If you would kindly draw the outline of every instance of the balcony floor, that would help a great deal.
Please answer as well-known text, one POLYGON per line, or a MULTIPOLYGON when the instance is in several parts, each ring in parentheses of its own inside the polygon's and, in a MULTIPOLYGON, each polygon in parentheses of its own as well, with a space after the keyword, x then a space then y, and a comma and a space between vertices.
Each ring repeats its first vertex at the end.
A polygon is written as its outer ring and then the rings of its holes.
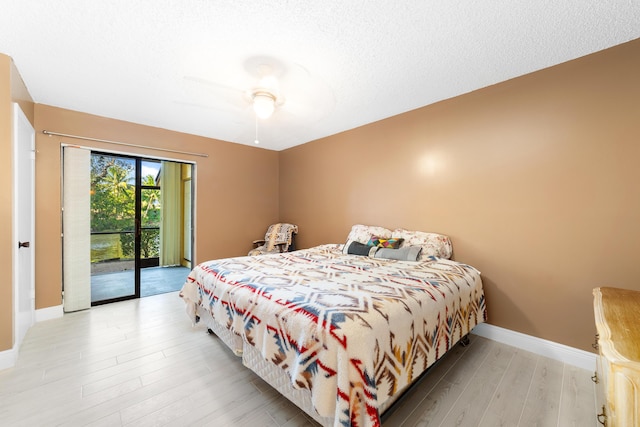
MULTIPOLYGON (((191 270, 185 267, 152 267, 141 269, 141 297, 143 297, 181 290, 187 276, 191 270)), ((134 294, 134 270, 124 270, 126 271, 95 273, 91 275, 91 298, 92 302, 107 300, 132 295, 134 294)))

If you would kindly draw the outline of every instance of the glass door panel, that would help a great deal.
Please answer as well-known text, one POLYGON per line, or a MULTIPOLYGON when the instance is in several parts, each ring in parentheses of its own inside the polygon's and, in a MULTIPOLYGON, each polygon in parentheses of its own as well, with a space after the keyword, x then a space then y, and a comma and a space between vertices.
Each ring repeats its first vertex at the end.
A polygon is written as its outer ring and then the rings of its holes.
POLYGON ((92 305, 180 290, 190 270, 192 238, 192 165, 121 155, 92 152, 91 164, 91 271, 92 305), (166 256, 161 257, 163 248, 166 256))
POLYGON ((104 154, 92 153, 91 161, 91 304, 132 297, 136 295, 135 277, 136 241, 136 160, 130 158, 104 154))
MULTIPOLYGON (((192 166, 169 161, 152 162, 145 160, 142 165, 143 174, 142 197, 142 213, 141 217, 142 229, 140 284, 142 297, 180 290, 185 281, 190 269, 183 261, 182 252, 185 235, 184 223, 188 222, 190 231, 191 218, 190 209, 188 218, 183 217, 183 205, 188 196, 188 203, 191 204, 191 193, 185 194, 183 184, 183 169, 191 169, 192 166), (145 170, 150 172, 145 178, 145 170)), ((191 234, 189 230, 188 240, 191 245, 191 234)))
POLYGON ((161 208, 160 161, 141 160, 141 192, 140 223, 141 221, 140 264, 141 268, 155 267, 159 266, 160 241, 161 208))
POLYGON ((156 283, 162 283, 162 277, 156 277, 151 273, 155 272, 159 265, 160 243, 161 205, 160 168, 160 161, 142 160, 141 165, 142 174, 141 183, 141 210, 140 219, 141 223, 140 242, 140 286, 141 296, 149 296, 148 287, 156 283))

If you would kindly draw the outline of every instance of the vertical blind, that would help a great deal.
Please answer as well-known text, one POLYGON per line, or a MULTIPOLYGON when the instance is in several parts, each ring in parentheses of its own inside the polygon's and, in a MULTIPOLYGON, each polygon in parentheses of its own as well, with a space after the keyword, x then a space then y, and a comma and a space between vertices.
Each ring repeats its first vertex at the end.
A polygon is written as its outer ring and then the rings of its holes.
POLYGON ((66 313, 90 308, 91 302, 90 231, 90 150, 76 147, 63 147, 63 285, 64 289, 63 308, 66 313))
MULTIPOLYGON (((183 258, 190 262, 192 259, 191 249, 192 241, 192 196, 191 191, 192 190, 191 171, 192 165, 186 165, 187 171, 188 169, 189 178, 183 181, 183 192, 184 196, 183 209, 183 258)), ((192 266, 189 263, 188 266, 192 266)))

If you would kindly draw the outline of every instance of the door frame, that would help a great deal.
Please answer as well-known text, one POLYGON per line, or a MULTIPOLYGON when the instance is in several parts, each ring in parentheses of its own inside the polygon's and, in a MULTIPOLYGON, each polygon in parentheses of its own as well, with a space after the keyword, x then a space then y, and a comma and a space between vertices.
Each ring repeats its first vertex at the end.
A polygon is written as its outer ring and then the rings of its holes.
POLYGON ((196 163, 192 161, 162 157, 136 153, 129 153, 117 150, 112 150, 90 147, 81 147, 88 149, 92 155, 102 155, 126 158, 131 159, 135 161, 135 202, 136 206, 135 211, 135 251, 134 284, 134 294, 115 298, 97 301, 91 301, 91 307, 110 303, 134 299, 139 299, 141 296, 141 268, 143 268, 140 256, 140 252, 141 220, 140 216, 141 210, 142 194, 142 176, 141 165, 143 161, 167 161, 191 166, 191 177, 190 182, 191 192, 190 196, 191 212, 191 217, 189 235, 191 250, 191 265, 194 265, 196 241, 195 240, 195 223, 196 201, 195 193, 196 177, 196 163))
POLYGON ((13 216, 12 229, 13 254, 12 271, 13 292, 14 348, 19 349, 28 330, 35 322, 35 175, 35 130, 18 104, 13 102, 13 133, 12 137, 13 151, 12 161, 13 177, 12 212, 13 216), (29 179, 29 213, 21 212, 18 201, 22 188, 19 181, 29 179), (29 278, 28 291, 21 282, 20 251, 27 251, 31 254, 28 259, 29 278), (20 319, 20 299, 25 297, 27 291, 29 301, 28 326, 22 331, 23 319, 20 319), (23 223, 23 218, 28 218, 29 226, 28 239, 29 247, 19 248, 19 239, 24 238, 21 234, 19 228, 23 223), (19 166, 25 153, 21 144, 29 143, 29 171, 23 171, 19 166))

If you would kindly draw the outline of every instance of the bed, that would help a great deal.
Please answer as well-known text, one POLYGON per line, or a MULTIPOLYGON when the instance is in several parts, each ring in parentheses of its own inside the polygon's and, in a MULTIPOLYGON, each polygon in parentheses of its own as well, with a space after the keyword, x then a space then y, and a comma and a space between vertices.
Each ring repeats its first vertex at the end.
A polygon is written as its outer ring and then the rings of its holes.
POLYGON ((253 257, 238 257, 204 262, 192 269, 180 293, 186 304, 187 312, 194 323, 203 322, 250 368, 322 425, 379 426, 381 414, 429 367, 480 323, 487 319, 480 272, 471 266, 451 260, 451 242, 446 236, 428 233, 429 238, 401 229, 392 231, 376 227, 356 225, 352 229, 345 244, 327 244, 293 252, 253 257))

